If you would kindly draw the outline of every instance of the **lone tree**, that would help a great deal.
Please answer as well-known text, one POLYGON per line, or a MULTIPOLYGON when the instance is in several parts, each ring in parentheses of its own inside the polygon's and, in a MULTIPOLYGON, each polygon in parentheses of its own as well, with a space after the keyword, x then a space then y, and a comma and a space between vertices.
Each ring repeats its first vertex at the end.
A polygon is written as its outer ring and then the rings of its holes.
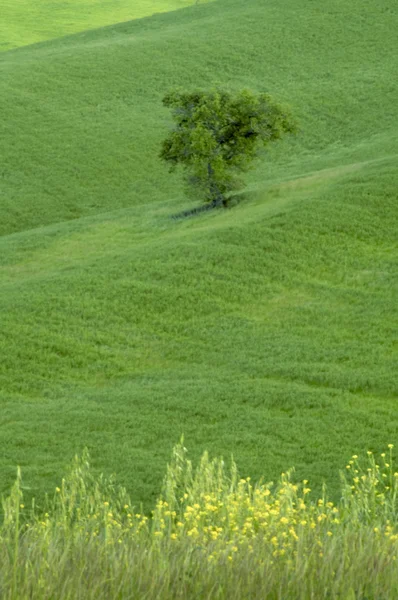
POLYGON ((272 141, 280 139, 284 133, 296 133, 296 125, 287 110, 275 103, 269 95, 264 93, 256 94, 248 90, 233 93, 217 90, 208 92, 198 91, 187 93, 175 91, 167 94, 163 99, 164 106, 171 108, 175 126, 163 142, 160 157, 169 163, 172 171, 179 163, 184 169, 189 188, 214 206, 227 205, 227 193, 243 187, 243 182, 236 176, 241 172, 248 171, 260 149, 272 141))

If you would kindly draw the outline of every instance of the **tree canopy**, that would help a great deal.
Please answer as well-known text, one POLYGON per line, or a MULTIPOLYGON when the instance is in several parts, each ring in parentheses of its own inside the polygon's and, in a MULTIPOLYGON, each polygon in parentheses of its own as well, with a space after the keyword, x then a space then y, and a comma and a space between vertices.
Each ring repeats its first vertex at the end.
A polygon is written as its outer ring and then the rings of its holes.
POLYGON ((281 138, 283 134, 296 132, 296 124, 287 109, 274 102, 267 93, 256 94, 249 90, 243 90, 236 93, 220 90, 213 91, 170 92, 163 99, 163 105, 171 109, 175 125, 163 142, 160 157, 170 164, 172 171, 178 164, 184 168, 187 185, 203 199, 216 205, 226 204, 228 193, 244 186, 238 174, 250 168, 261 147, 281 138))

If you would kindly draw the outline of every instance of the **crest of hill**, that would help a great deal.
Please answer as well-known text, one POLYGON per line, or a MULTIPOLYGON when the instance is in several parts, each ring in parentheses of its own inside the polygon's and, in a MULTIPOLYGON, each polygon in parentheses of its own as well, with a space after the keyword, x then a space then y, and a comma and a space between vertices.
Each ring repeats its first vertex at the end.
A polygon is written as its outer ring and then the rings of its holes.
MULTIPOLYGON (((119 0, 115 2, 110 2, 106 0, 89 0, 83 3, 76 0, 66 0, 62 2, 55 3, 51 0, 41 0, 37 3, 30 0, 2 0, 2 18, 0 22, 0 51, 5 51, 18 47, 64 36, 91 29, 144 17, 156 13, 171 11, 193 4, 193 0, 156 0, 156 4, 153 0, 119 0)), ((201 0, 202 3, 209 0, 201 0)))
POLYGON ((169 116, 161 105, 162 95, 172 87, 209 87, 217 85, 268 91, 279 100, 290 103, 301 122, 302 131, 298 139, 281 144, 268 159, 267 170, 261 163, 249 182, 253 186, 267 178, 286 179, 301 172, 391 154, 396 150, 397 93, 395 47, 396 13, 387 0, 378 3, 334 0, 325 7, 310 0, 296 1, 219 0, 214 2, 3 53, 0 57, 2 130, 0 155, 2 184, 0 233, 4 234, 150 202, 165 201, 180 194, 180 179, 170 177, 157 158, 160 142, 170 124, 169 116))

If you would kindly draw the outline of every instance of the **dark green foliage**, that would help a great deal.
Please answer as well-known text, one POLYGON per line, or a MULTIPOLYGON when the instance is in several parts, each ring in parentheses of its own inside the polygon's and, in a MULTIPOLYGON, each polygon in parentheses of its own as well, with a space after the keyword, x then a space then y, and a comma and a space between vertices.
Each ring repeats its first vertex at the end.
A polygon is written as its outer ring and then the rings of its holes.
POLYGON ((226 195, 233 190, 241 188, 243 184, 236 174, 248 170, 253 163, 261 144, 265 146, 272 141, 280 139, 284 133, 295 133, 296 126, 286 109, 276 104, 268 94, 256 94, 246 89, 234 94, 220 90, 208 92, 196 91, 190 93, 178 92, 171 92, 164 97, 163 104, 171 109, 176 126, 163 142, 160 157, 171 164, 171 171, 179 164, 184 168, 188 185, 206 201, 217 205, 226 204, 226 195))

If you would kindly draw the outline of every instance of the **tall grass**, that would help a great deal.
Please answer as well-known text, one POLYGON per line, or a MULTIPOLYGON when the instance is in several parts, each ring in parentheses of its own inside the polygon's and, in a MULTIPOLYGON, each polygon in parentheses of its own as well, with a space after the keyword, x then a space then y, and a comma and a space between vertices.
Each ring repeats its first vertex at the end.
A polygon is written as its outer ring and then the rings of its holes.
POLYGON ((250 478, 241 479, 233 462, 229 470, 221 459, 211 460, 206 452, 195 471, 186 456, 186 450, 180 442, 175 448, 164 482, 162 494, 150 516, 133 509, 126 491, 111 479, 92 477, 87 453, 75 460, 69 473, 42 508, 24 506, 20 473, 9 496, 3 503, 4 518, 0 533, 0 596, 7 599, 94 598, 272 598, 384 599, 396 597, 398 592, 398 512, 397 508, 398 473, 394 472, 392 447, 377 460, 370 451, 366 465, 354 455, 341 478, 341 500, 336 505, 329 501, 325 491, 319 499, 312 499, 308 481, 296 482, 293 473, 283 473, 277 483, 252 483, 250 478))

